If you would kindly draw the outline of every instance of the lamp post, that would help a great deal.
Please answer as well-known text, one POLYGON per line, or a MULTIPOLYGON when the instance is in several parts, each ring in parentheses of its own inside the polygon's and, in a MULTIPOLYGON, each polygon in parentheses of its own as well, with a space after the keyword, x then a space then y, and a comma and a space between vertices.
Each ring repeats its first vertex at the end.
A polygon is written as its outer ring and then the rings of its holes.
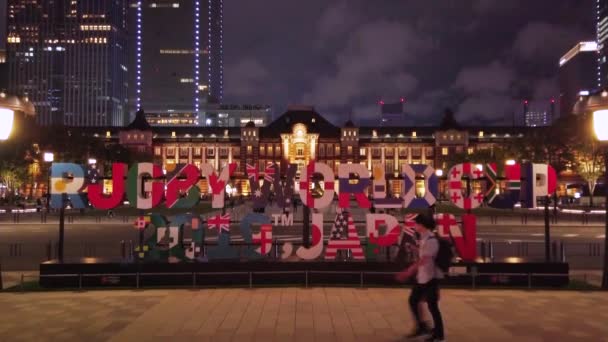
POLYGON ((603 290, 608 290, 608 109, 601 110, 598 110, 593 113, 593 125, 596 137, 604 147, 605 178, 604 181, 605 203, 606 212, 605 217, 604 251, 603 269, 602 282, 601 286, 603 290))
POLYGON ((46 205, 47 213, 49 212, 50 206, 50 197, 51 177, 51 164, 54 160, 54 154, 51 152, 46 152, 43 154, 43 158, 46 163, 49 164, 48 175, 48 180, 46 193, 47 201, 46 205))
POLYGON ((14 111, 10 109, 6 108, 0 108, 0 140, 7 140, 9 137, 13 127, 14 119, 14 111))

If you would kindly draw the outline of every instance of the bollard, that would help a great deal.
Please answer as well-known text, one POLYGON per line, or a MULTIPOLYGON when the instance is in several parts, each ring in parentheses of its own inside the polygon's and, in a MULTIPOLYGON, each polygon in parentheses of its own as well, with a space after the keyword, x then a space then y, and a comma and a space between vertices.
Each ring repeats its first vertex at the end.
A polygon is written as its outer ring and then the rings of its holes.
POLYGON ((480 252, 482 260, 486 261, 486 246, 484 241, 481 241, 480 246, 480 252))
POLYGON ((364 273, 362 272, 360 272, 360 288, 363 288, 364 280, 363 281, 364 273))
POLYGON ((491 261, 493 262, 494 260, 494 247, 492 242, 490 241, 489 240, 488 247, 488 252, 490 260, 491 261))
POLYGON ((275 249, 275 259, 279 259, 279 245, 278 240, 275 239, 274 243, 275 249))
POLYGON ((121 255, 123 260, 126 259, 125 240, 121 240, 121 255))
POLYGON ((249 287, 251 290, 252 286, 252 272, 249 272, 249 287))
POLYGON ((24 285, 24 275, 25 274, 21 273, 20 278, 20 290, 23 291, 24 285))
POLYGON ((554 261, 554 262, 558 260, 557 255, 557 242, 555 241, 553 241, 552 245, 551 243, 552 249, 552 261, 554 261))
POLYGON ((82 274, 79 274, 79 289, 82 289, 82 274))
POLYGON ((561 242, 560 240, 560 259, 562 263, 565 263, 566 261, 566 256, 565 245, 562 240, 561 242))
POLYGON ((194 272, 192 272, 192 287, 195 288, 196 288, 196 273, 194 272))
POLYGON ((306 271, 305 274, 305 288, 308 288, 308 271, 306 271))
POLYGON ((47 261, 52 259, 52 242, 49 241, 46 245, 46 251, 47 261))
POLYGON ((528 288, 531 289, 532 287, 532 277, 531 273, 528 273, 528 288))
POLYGON ((139 272, 137 272, 136 275, 136 288, 138 288, 139 290, 140 285, 139 272))

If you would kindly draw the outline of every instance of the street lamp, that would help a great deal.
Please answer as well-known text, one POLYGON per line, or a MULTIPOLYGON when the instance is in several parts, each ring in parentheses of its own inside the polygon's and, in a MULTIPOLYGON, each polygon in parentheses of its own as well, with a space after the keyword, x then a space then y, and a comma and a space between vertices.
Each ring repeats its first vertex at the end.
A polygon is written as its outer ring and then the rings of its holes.
MULTIPOLYGON (((47 189, 46 193, 47 201, 46 205, 47 213, 49 212, 50 206, 50 202, 51 174, 51 165, 49 165, 48 178, 47 189)), ((44 152, 43 156, 43 160, 47 163, 49 164, 53 162, 54 160, 54 154, 51 152, 44 152)))
POLYGON ((606 210, 605 217, 604 251, 603 271, 602 280, 602 289, 608 290, 608 110, 604 109, 605 110, 598 110, 593 113, 593 125, 596 137, 604 147, 605 178, 604 182, 605 200, 605 206, 606 210))
POLYGON ((10 109, 6 108, 0 108, 0 140, 7 140, 9 137, 13 127, 14 117, 14 111, 10 109))

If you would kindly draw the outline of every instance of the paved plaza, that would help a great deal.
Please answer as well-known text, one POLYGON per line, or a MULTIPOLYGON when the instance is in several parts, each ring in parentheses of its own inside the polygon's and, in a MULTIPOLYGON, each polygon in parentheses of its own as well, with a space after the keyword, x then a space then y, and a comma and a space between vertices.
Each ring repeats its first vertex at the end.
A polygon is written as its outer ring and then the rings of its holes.
MULTIPOLYGON (((411 327, 410 315, 407 310, 407 289, 371 288, 367 289, 345 288, 265 288, 257 289, 145 290, 141 291, 119 290, 80 292, 0 293, 0 341, 175 341, 179 339, 204 341, 401 341, 411 327)), ((447 341, 608 341, 608 293, 602 292, 485 290, 481 291, 443 290, 441 304, 447 328, 447 341)))

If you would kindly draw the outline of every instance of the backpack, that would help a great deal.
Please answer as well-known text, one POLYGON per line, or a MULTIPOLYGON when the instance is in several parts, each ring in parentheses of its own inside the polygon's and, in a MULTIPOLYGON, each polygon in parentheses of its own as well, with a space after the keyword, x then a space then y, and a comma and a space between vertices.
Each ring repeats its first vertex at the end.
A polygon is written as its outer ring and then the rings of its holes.
POLYGON ((453 249, 453 245, 450 239, 440 237, 436 234, 434 238, 437 239, 439 246, 438 252, 435 258, 435 263, 438 268, 443 272, 447 274, 452 263, 452 261, 455 255, 453 249))

